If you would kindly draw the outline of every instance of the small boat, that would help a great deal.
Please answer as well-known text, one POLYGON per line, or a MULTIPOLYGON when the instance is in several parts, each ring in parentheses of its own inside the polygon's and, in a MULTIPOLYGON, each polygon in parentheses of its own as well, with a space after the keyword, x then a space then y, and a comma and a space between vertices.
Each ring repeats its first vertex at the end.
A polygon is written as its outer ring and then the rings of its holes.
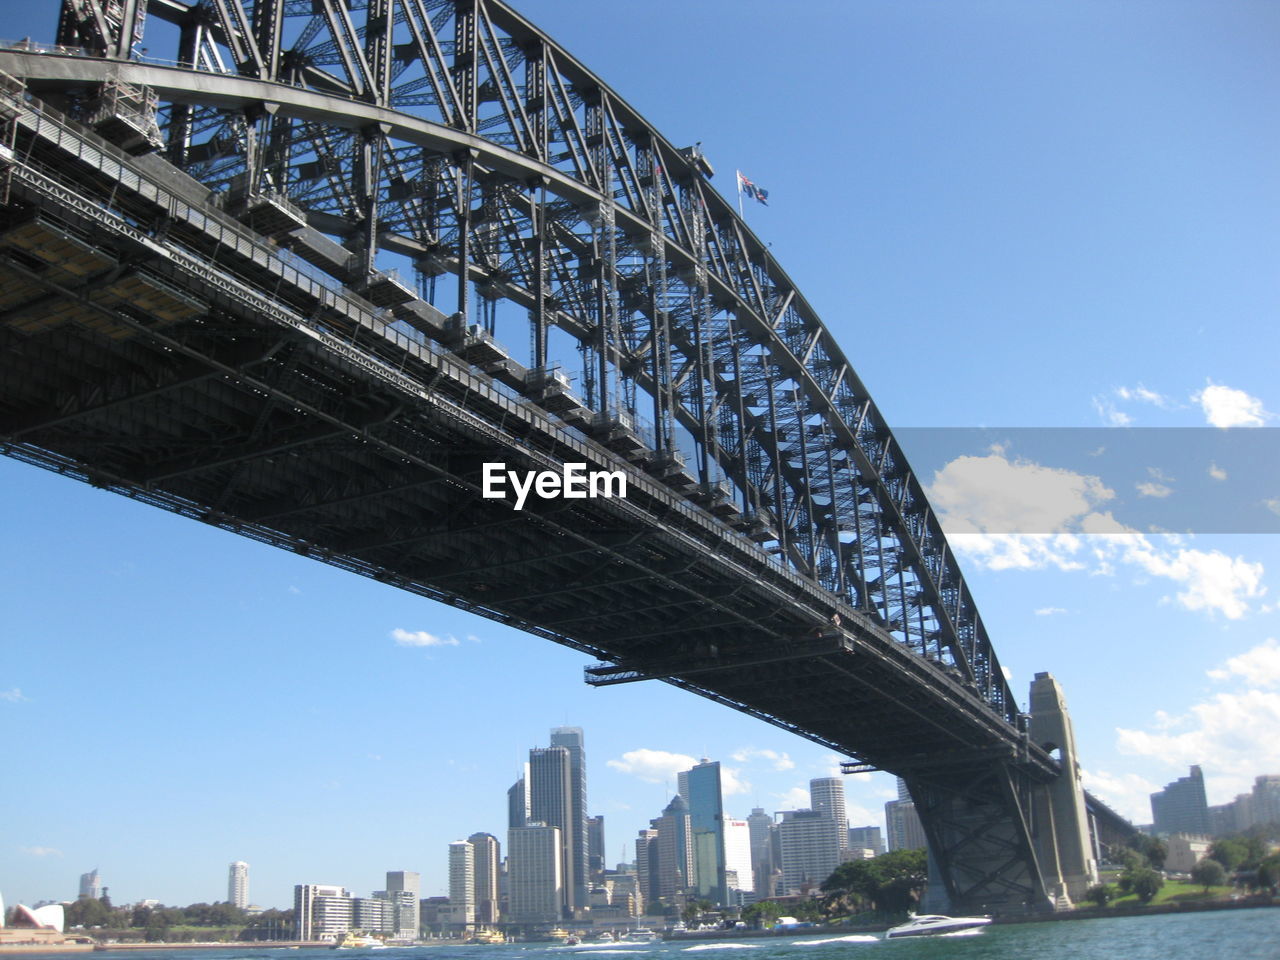
POLYGON ((659 938, 656 931, 646 928, 636 928, 623 935, 623 941, 634 942, 651 942, 659 938))
POLYGON ((952 917, 941 915, 919 915, 911 917, 908 922, 887 930, 886 939, 905 937, 938 935, 982 927, 992 922, 992 917, 952 917))

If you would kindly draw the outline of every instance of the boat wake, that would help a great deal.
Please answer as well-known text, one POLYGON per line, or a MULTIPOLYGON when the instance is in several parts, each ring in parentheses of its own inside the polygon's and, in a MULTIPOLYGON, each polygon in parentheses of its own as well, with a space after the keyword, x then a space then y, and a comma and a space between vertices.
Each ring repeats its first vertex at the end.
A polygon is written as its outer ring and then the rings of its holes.
POLYGON ((879 942, 881 938, 868 934, 858 934, 831 938, 798 940, 793 942, 793 946, 821 945, 837 943, 862 943, 879 942))

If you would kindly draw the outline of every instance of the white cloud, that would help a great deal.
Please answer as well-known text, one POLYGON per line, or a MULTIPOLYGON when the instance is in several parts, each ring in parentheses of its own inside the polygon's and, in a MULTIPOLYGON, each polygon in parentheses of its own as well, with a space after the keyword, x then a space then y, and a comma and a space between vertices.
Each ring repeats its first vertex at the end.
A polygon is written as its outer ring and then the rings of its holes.
POLYGON ((1121 400, 1147 403, 1162 408, 1170 406, 1170 402, 1168 398, 1139 384, 1136 388, 1119 387, 1115 390, 1116 394, 1121 400))
POLYGON ((723 796, 750 794, 753 788, 750 782, 742 778, 740 771, 736 769, 722 766, 720 771, 721 775, 721 788, 723 796))
POLYGON ((1219 481, 1224 481, 1228 479, 1228 474, 1226 470, 1218 467, 1216 463, 1211 463, 1208 470, 1210 477, 1219 481))
POLYGON ((1064 608, 1050 606, 1037 609, 1033 612, 1038 616, 1048 616, 1062 614, 1066 614, 1068 611, 1064 608))
POLYGON ((1135 485, 1139 494, 1144 497, 1165 498, 1171 495, 1174 491, 1168 486, 1154 482, 1143 482, 1135 485))
POLYGON ((1243 682, 1237 689, 1216 693, 1177 717, 1158 711, 1150 730, 1117 729, 1117 747, 1122 753, 1152 758, 1175 770, 1208 762, 1208 785, 1220 802, 1248 789, 1257 772, 1280 768, 1280 691, 1265 689, 1280 686, 1280 649, 1274 639, 1270 639, 1206 672, 1214 680, 1243 682))
POLYGON ((13 703, 25 702, 29 702, 29 698, 22 694, 19 688, 15 687, 5 691, 0 691, 0 700, 13 703))
POLYGON ((1241 619, 1249 610, 1249 601, 1263 596, 1266 591, 1262 584, 1263 564, 1249 562, 1240 557, 1231 557, 1217 550, 1207 551, 1178 547, 1168 550, 1160 550, 1145 537, 1135 536, 1122 546, 1120 557, 1123 561, 1138 567, 1150 575, 1170 579, 1185 588, 1177 594, 1177 600, 1184 608, 1195 611, 1217 612, 1230 619, 1241 619))
POLYGON ((811 797, 807 787, 796 786, 786 792, 773 795, 780 805, 776 809, 783 810, 811 809, 811 797))
POLYGON ((1132 424, 1132 419, 1129 415, 1118 409, 1110 399, 1105 397, 1094 397, 1092 402, 1095 410, 1098 414, 1110 427, 1123 427, 1132 424))
POLYGON ((748 748, 743 748, 732 754, 732 759, 739 763, 749 763, 757 759, 767 761, 775 771, 783 771, 792 769, 796 766, 787 753, 775 751, 770 749, 748 748))
POLYGON ((459 646, 459 641, 451 635, 438 636, 425 631, 409 631, 399 628, 392 630, 390 635, 398 646, 421 647, 459 646))
POLYGON ((655 783, 674 782, 678 773, 688 770, 698 763, 694 757, 660 750, 642 748, 624 753, 621 758, 608 760, 606 765, 625 774, 633 775, 646 782, 655 783))
POLYGON ((21 853, 29 856, 40 857, 63 857, 63 852, 53 847, 37 846, 19 848, 21 853))
POLYGON ((1249 685, 1257 687, 1273 687, 1280 686, 1280 647, 1275 638, 1268 638, 1265 642, 1240 655, 1227 660, 1223 667, 1210 670, 1207 675, 1216 680, 1223 681, 1236 677, 1242 677, 1249 685))
POLYGON ((1263 407, 1262 401, 1240 390, 1212 383, 1199 393, 1192 396, 1192 400, 1200 404, 1210 426, 1222 428, 1245 426, 1250 427, 1260 427, 1271 416, 1263 407))
POLYGON ((996 446, 985 456, 960 456, 936 472, 927 494, 947 533, 1007 534, 1012 533, 1051 534, 1083 530, 1100 524, 1116 526, 1110 515, 1100 512, 1101 505, 1116 496, 1099 478, 1023 460, 1011 460, 996 446))

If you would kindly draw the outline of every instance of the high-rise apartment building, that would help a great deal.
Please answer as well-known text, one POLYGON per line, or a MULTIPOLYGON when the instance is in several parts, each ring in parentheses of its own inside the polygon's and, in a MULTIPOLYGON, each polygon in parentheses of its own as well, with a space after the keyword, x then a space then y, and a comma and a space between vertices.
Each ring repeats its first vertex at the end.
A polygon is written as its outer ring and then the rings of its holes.
POLYGON ((572 758, 569 750, 562 745, 545 748, 535 748, 530 751, 529 768, 530 823, 541 823, 558 829, 562 847, 561 876, 566 917, 571 917, 575 908, 579 906, 576 896, 577 887, 576 862, 571 846, 573 839, 573 783, 571 775, 572 758))
POLYGON ((1166 785, 1164 789, 1151 795, 1151 805, 1153 816, 1153 831, 1157 834, 1182 834, 1206 837, 1211 831, 1203 775, 1199 765, 1190 767, 1190 774, 1166 785))
POLYGON ((698 765, 678 775, 679 788, 688 805, 694 860, 694 874, 693 883, 699 896, 721 906, 729 903, 725 874, 725 854, 724 821, 720 763, 704 758, 698 765))
POLYGON ((297 935, 300 940, 317 940, 338 938, 352 929, 354 918, 354 901, 349 891, 339 885, 300 884, 295 886, 294 910, 297 935))
POLYGON ((581 727, 554 727, 550 733, 550 746, 564 748, 569 753, 570 811, 565 840, 569 864, 566 870, 566 882, 573 887, 572 905, 580 908, 587 906, 591 871, 588 830, 587 781, 584 736, 581 727))
POLYGON ((233 906, 239 909, 245 909, 249 906, 248 889, 248 882, 249 865, 243 861, 235 861, 229 865, 228 892, 227 901, 233 906))
POLYGON ((508 831, 508 887, 509 921, 520 923, 555 922, 562 918, 564 907, 563 855, 561 833, 558 827, 537 823, 531 823, 508 831))
POLYGON ((844 782, 838 777, 811 779, 809 786, 812 809, 831 817, 835 820, 839 828, 841 840, 840 845, 841 850, 847 849, 848 838, 847 834, 848 824, 846 809, 844 782))
POLYGON ((824 812, 812 810, 789 811, 777 826, 781 857, 782 893, 789 895, 817 887, 828 878, 842 860, 839 834, 843 832, 833 817, 824 812))
POLYGON ((499 883, 500 843, 493 835, 486 833, 475 833, 467 839, 473 849, 474 869, 474 884, 477 922, 484 924, 496 923, 499 918, 499 883))
POLYGON ((101 881, 97 866, 90 871, 80 876, 79 885, 79 898, 100 899, 102 890, 101 881))
POLYGON ((450 843, 448 853, 449 897, 452 923, 462 925, 475 924, 476 916, 474 849, 469 842, 463 840, 450 843))

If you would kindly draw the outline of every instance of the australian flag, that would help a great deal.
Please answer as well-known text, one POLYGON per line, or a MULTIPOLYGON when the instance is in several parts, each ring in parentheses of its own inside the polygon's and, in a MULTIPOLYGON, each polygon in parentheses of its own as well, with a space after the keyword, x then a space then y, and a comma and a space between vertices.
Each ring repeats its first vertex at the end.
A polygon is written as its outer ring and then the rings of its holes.
POLYGON ((768 205, 768 191, 756 185, 748 179, 739 171, 737 171, 738 188, 740 192, 764 205, 768 205))

